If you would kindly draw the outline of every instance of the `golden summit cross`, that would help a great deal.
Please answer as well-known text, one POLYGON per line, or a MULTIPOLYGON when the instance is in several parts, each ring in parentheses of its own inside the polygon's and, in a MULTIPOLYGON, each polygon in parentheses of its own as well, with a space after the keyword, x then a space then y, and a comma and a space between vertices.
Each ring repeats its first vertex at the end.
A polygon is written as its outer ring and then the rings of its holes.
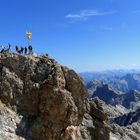
POLYGON ((26 32, 27 37, 28 41, 28 46, 30 46, 30 42, 32 33, 30 32, 26 32))

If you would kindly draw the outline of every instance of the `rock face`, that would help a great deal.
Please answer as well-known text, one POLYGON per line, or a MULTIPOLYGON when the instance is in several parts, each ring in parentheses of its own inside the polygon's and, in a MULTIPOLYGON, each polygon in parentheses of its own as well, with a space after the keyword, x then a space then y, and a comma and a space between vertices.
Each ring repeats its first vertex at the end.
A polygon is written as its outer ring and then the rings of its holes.
POLYGON ((125 114, 122 116, 118 117, 114 119, 114 123, 115 123, 121 126, 125 126, 130 125, 136 122, 140 122, 140 108, 135 111, 136 112, 131 112, 127 114, 125 114))
POLYGON ((0 101, 0 140, 8 140, 13 139, 11 140, 17 139, 24 140, 23 138, 17 135, 16 135, 17 125, 18 124, 21 122, 22 118, 13 111, 11 110, 5 105, 0 101))
POLYGON ((98 100, 90 100, 86 99, 87 95, 87 90, 84 85, 82 79, 74 71, 60 65, 53 59, 49 58, 47 55, 39 57, 32 56, 26 56, 18 54, 12 53, 8 53, 4 54, 0 54, 0 118, 0 128, 2 128, 0 131, 0 140, 14 140, 18 139, 35 140, 97 140, 108 140, 110 135, 110 128, 107 122, 107 118, 105 112, 101 109, 100 104, 98 100))
POLYGON ((110 85, 104 84, 102 83, 101 85, 96 87, 96 91, 95 89, 93 92, 92 98, 97 97, 98 97, 102 100, 108 104, 109 104, 113 105, 114 103, 114 99, 118 97, 120 94, 120 92, 116 90, 111 87, 108 86, 110 85))
MULTIPOLYGON (((93 101, 94 100, 95 104, 97 101, 100 108, 101 111, 102 109, 102 113, 99 113, 101 114, 97 116, 101 118, 108 117, 109 121, 112 122, 114 122, 110 124, 111 131, 110 134, 110 140, 139 140, 140 138, 140 110, 138 109, 137 111, 129 113, 127 113, 124 115, 123 116, 123 111, 120 111, 120 109, 118 109, 112 106, 106 104, 102 101, 97 98, 91 100, 93 101), (101 116, 103 117, 100 117, 101 116)), ((94 111, 93 111, 95 115, 94 116, 96 115, 95 108, 94 111)))

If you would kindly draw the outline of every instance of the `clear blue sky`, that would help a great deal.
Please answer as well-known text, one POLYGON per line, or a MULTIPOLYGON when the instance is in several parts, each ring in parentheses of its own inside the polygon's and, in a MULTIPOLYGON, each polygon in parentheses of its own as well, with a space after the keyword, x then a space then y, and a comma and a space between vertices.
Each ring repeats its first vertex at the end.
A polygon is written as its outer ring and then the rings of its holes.
POLYGON ((27 42, 25 33, 28 29, 33 33, 31 42, 34 48, 35 52, 42 54, 47 53, 54 58, 60 63, 74 69, 78 72, 89 71, 93 71, 109 69, 119 69, 140 68, 140 0, 0 0, 0 45, 10 42, 13 46, 17 44, 20 45, 27 45, 27 42))

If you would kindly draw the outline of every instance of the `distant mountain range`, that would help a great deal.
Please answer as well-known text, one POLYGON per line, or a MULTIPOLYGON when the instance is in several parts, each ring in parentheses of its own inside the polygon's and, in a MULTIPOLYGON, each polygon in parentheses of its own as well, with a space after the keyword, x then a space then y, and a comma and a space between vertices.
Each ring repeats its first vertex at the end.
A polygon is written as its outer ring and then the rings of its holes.
POLYGON ((85 83, 87 84, 89 81, 94 80, 98 80, 105 81, 113 77, 122 77, 128 74, 140 74, 140 69, 136 70, 137 69, 123 70, 119 69, 121 70, 109 70, 98 72, 87 72, 79 73, 79 75, 83 77, 85 83))
POLYGON ((117 70, 119 71, 115 70, 117 71, 107 71, 96 73, 82 73, 80 74, 83 78, 85 82, 86 85, 89 85, 89 83, 94 83, 98 81, 100 81, 106 84, 110 85, 115 88, 121 92, 127 93, 128 92, 131 90, 136 90, 140 91, 140 71, 138 70, 127 70, 129 71, 123 70, 117 70))
POLYGON ((83 78, 86 86, 88 90, 88 98, 91 100, 96 100, 97 97, 101 100, 100 103, 101 104, 103 109, 107 114, 110 122, 112 123, 112 127, 114 132, 119 132, 120 136, 112 135, 113 138, 116 137, 121 140, 123 138, 127 140, 139 140, 140 138, 140 70, 117 70, 113 71, 109 71, 90 73, 80 73, 80 74, 83 78))
POLYGON ((137 90, 132 90, 128 93, 126 94, 119 91, 113 88, 106 84, 100 83, 99 85, 99 82, 97 86, 94 85, 93 89, 93 91, 91 86, 87 85, 87 87, 89 87, 90 98, 98 97, 102 100, 107 104, 114 105, 112 106, 120 105, 126 108, 127 109, 131 110, 135 110, 140 107, 140 92, 136 91, 137 90))

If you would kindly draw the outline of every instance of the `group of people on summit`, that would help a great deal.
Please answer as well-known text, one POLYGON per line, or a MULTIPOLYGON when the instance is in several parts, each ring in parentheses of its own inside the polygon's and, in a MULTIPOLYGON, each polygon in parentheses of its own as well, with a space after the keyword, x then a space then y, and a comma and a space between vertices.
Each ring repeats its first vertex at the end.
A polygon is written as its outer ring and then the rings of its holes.
MULTIPOLYGON (((24 54, 33 54, 33 49, 31 45, 30 45, 27 47, 21 47, 23 46, 19 47, 16 45, 15 48, 17 53, 24 54)), ((4 47, 5 46, 0 46, 1 50, 0 49, 0 53, 6 53, 10 52, 11 46, 10 42, 8 45, 4 47)))
POLYGON ((28 54, 26 53, 31 54, 33 53, 33 51, 31 44, 30 47, 29 45, 27 49, 27 47, 22 47, 22 45, 19 49, 17 45, 16 47, 16 52, 22 54, 28 54))

